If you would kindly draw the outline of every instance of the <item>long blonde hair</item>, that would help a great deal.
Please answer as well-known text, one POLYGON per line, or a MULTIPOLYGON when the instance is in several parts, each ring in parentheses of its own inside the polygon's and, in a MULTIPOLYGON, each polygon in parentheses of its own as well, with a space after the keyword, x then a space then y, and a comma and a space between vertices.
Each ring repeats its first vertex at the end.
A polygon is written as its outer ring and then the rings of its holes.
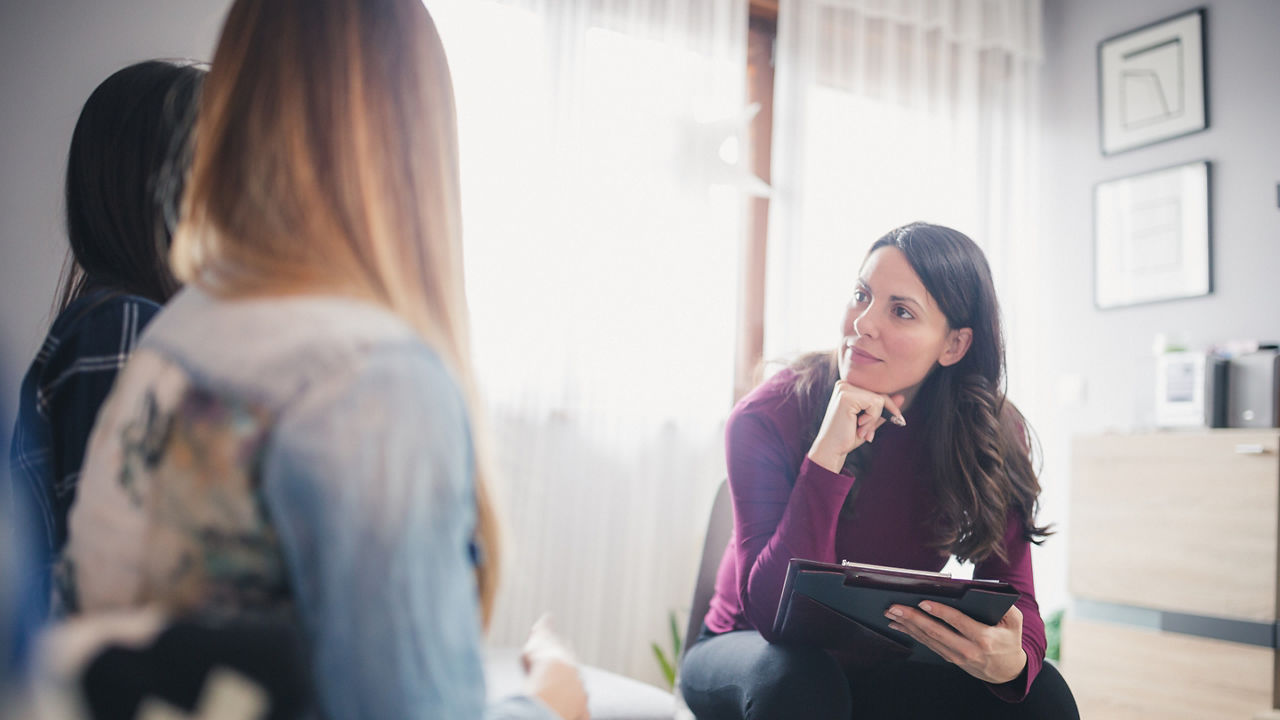
POLYGON ((491 617, 499 570, 498 527, 487 484, 489 468, 470 359, 462 259, 456 120, 452 82, 441 41, 422 0, 237 0, 229 11, 205 86, 196 128, 197 143, 180 226, 171 253, 176 275, 222 297, 324 291, 380 303, 407 321, 443 357, 463 387, 470 408, 476 451, 477 542, 483 554, 476 571, 485 626, 491 617))

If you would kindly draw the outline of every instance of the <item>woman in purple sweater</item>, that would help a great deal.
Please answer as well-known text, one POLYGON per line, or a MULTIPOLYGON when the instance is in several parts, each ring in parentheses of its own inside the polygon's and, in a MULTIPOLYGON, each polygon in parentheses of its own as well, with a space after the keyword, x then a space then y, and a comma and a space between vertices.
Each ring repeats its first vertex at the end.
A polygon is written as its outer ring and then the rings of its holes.
POLYGON ((685 700, 700 720, 728 718, 1079 718, 1074 700, 1062 677, 1044 661, 1045 635, 1034 592, 1030 544, 1042 542, 1050 530, 1034 523, 1039 485, 1030 457, 1027 424, 1002 390, 1004 355, 997 300, 985 256, 971 238, 945 227, 917 223, 892 231, 874 243, 854 284, 838 350, 805 356, 755 389, 732 412, 726 434, 728 473, 735 514, 734 533, 721 563, 703 633, 685 657, 680 684, 685 700), (871 662, 864 656, 775 643, 772 629, 789 560, 794 557, 836 563, 841 560, 936 571, 952 556, 975 563, 975 577, 1003 579, 1022 595, 996 626, 986 626, 942 605, 894 606, 886 610, 895 628, 934 650, 949 663, 871 662))

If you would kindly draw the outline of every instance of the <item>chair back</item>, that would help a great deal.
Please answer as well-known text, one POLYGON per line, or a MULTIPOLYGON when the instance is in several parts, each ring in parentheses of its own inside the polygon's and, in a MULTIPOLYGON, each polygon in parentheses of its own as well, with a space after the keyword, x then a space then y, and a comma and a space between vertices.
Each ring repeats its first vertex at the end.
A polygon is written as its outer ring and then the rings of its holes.
POLYGON ((719 565, 731 536, 733 527, 733 513, 730 491, 726 480, 721 482, 713 503, 708 522, 681 658, 698 637, 713 594, 719 565))

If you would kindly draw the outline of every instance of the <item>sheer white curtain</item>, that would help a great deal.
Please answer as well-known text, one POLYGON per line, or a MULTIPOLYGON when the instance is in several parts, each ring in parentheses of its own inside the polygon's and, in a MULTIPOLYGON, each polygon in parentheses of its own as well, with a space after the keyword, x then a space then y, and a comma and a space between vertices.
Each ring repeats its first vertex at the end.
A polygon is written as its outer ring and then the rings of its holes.
POLYGON ((1012 355, 1025 345, 1021 327, 1029 299, 1026 272, 1034 246, 1032 215, 1037 167, 1035 134, 1038 130, 1038 70, 1041 60, 1041 0, 789 0, 779 5, 773 155, 774 198, 771 204, 765 334, 766 358, 835 345, 840 318, 867 246, 887 230, 917 219, 950 225, 973 237, 988 254, 1004 308, 1012 355))
MULTIPOLYGON (((766 294, 765 359, 781 359, 795 353, 832 347, 838 340, 840 321, 867 247, 886 231, 918 219, 956 227, 979 243, 989 258, 1002 307, 1007 347, 1009 394, 1034 425, 1046 399, 1034 372, 1045 305, 1035 288, 1037 241, 1034 221, 1037 192, 1042 0, 790 0, 780 3, 775 69, 773 164, 766 294)), ((1041 605, 1051 607, 1063 594, 1062 553, 1057 546, 1038 554, 1041 605)), ((1046 489, 1042 519, 1054 521, 1055 494, 1046 489)))
POLYGON ((458 100, 467 278, 477 367, 500 462, 499 489, 507 520, 506 571, 490 642, 517 645, 540 610, 550 609, 585 661, 647 680, 660 679, 649 643, 667 641, 667 612, 677 610, 683 628, 710 498, 723 474, 722 424, 731 403, 744 160, 735 156, 745 104, 746 0, 560 0, 532 1, 428 0, 449 54, 458 100))

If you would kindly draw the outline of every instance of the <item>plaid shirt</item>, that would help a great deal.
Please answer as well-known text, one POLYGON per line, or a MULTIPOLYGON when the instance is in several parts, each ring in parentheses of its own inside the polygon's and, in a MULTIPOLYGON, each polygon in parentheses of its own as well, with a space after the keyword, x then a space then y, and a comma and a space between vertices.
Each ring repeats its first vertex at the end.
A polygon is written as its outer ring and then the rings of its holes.
POLYGON ((95 419, 119 372, 134 348, 141 330, 161 308, 149 299, 102 290, 79 298, 58 315, 23 381, 11 447, 10 464, 14 504, 29 530, 34 561, 31 566, 36 575, 23 585, 37 594, 33 601, 41 607, 48 607, 51 566, 66 541, 68 512, 73 501, 83 459, 95 419))

